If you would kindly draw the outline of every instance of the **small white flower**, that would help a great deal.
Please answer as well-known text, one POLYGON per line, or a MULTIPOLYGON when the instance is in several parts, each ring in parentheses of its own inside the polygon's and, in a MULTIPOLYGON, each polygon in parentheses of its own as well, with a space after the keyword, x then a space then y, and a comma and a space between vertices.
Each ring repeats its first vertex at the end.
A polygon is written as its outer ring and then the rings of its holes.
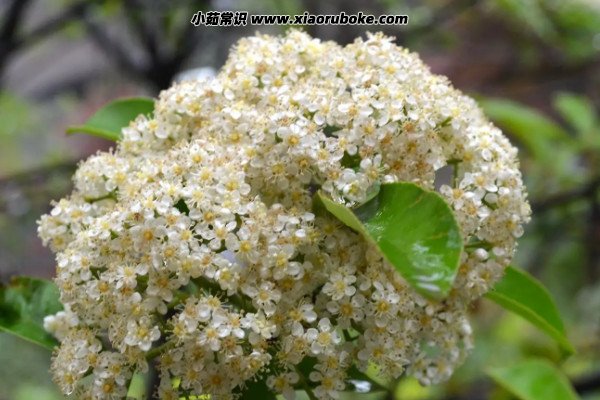
POLYGON ((267 385, 271 388, 277 393, 282 394, 286 400, 295 400, 295 386, 299 380, 299 375, 295 372, 286 372, 288 373, 283 373, 276 376, 269 376, 266 381, 267 385))
POLYGON ((159 328, 157 326, 153 326, 151 321, 148 317, 143 317, 139 320, 129 320, 127 323, 127 333, 124 342, 129 346, 136 346, 144 351, 148 351, 151 347, 153 342, 157 341, 161 335, 159 328))
POLYGON ((340 343, 341 339, 331 324, 330 320, 327 318, 322 318, 318 324, 318 329, 312 328, 308 329, 305 334, 306 338, 311 344, 311 351, 316 355, 329 352, 332 350, 332 346, 340 343))

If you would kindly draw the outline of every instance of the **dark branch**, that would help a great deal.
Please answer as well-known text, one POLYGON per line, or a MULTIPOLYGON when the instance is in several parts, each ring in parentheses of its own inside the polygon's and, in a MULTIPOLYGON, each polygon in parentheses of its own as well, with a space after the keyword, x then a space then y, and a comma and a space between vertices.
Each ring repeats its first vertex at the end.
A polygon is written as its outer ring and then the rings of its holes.
POLYGON ((0 29, 0 87, 2 82, 3 73, 8 61, 9 55, 15 50, 15 42, 18 28, 24 15, 30 0, 13 0, 3 17, 2 24, 3 25, 0 29))
POLYGON ((573 382, 573 386, 577 393, 582 395, 594 392, 600 390, 600 371, 593 374, 579 379, 573 382))
POLYGON ((24 34, 20 38, 16 39, 15 44, 17 48, 28 46, 58 31, 74 20, 81 16, 90 5, 91 2, 87 0, 83 0, 70 6, 61 13, 55 16, 50 18, 45 22, 28 33, 24 34))
POLYGON ((11 183, 24 184, 40 180, 44 180, 48 177, 56 173, 71 173, 76 169, 77 163, 76 161, 66 161, 64 162, 47 166, 43 166, 14 174, 0 177, 0 187, 11 183))
POLYGON ((142 75, 143 67, 137 64, 121 46, 118 42, 112 39, 89 15, 85 15, 83 22, 90 36, 96 45, 121 68, 135 77, 142 75))
POLYGON ((557 62, 551 63, 542 63, 537 67, 525 70, 519 67, 514 63, 510 64, 494 77, 488 80, 485 84, 487 88, 492 89, 497 87, 516 86, 525 84, 529 85, 536 84, 555 84, 560 81, 565 82, 577 80, 596 72, 600 66, 600 60, 596 57, 578 63, 566 64, 557 62))
MULTIPOLYGON (((186 60, 192 55, 194 48, 198 43, 195 36, 195 27, 190 23, 185 23, 182 29, 170 29, 166 26, 164 26, 158 21, 156 21, 156 29, 164 35, 169 37, 174 45, 169 48, 165 48, 161 55, 160 51, 154 59, 151 57, 150 64, 145 67, 145 77, 148 81, 152 82, 157 89, 164 89, 171 85, 173 78, 182 68, 186 60)), ((147 48, 149 55, 151 55, 152 49, 147 48)), ((165 14, 170 11, 164 10, 165 14)))
POLYGON ((588 183, 580 187, 570 191, 563 192, 532 204, 532 207, 534 214, 541 214, 553 208, 573 202, 594 195, 600 186, 600 177, 597 177, 588 183))
MULTIPOLYGON (((143 17, 144 5, 140 0, 126 0, 124 3, 124 13, 130 22, 130 28, 135 28, 132 33, 136 34, 146 50, 150 59, 151 64, 156 64, 161 62, 161 55, 159 51, 157 36, 155 31, 159 28, 157 23, 152 26, 152 21, 143 17)), ((154 18, 154 14, 150 17, 154 18)))
POLYGON ((43 39, 63 28, 81 15, 87 7, 93 4, 95 0, 82 0, 69 6, 61 13, 49 19, 39 26, 26 33, 19 33, 18 29, 22 22, 25 12, 25 8, 28 4, 30 0, 15 0, 10 6, 3 19, 3 26, 0 32, 0 80, 2 77, 2 73, 6 65, 11 54, 37 42, 38 40, 43 39))
POLYGON ((3 26, 0 32, 0 42, 3 45, 9 44, 10 45, 17 33, 17 29, 23 17, 30 0, 13 0, 13 2, 9 5, 7 10, 3 19, 3 26))

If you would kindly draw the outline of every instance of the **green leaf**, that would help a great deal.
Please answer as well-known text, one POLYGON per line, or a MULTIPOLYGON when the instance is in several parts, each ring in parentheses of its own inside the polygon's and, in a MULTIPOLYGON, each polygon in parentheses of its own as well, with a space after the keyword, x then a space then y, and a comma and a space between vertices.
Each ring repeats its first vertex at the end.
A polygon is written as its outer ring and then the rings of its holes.
POLYGON ((506 271, 504 276, 486 296, 489 299, 524 318, 557 341, 560 346, 568 354, 573 354, 575 350, 567 338, 562 320, 552 297, 543 285, 525 271, 509 266, 506 271))
POLYGON ((436 299, 440 299, 446 296, 451 288, 456 274, 463 245, 459 227, 449 206, 437 193, 425 190, 411 183, 382 184, 380 191, 369 201, 356 209, 352 210, 325 197, 321 192, 317 192, 317 198, 327 210, 342 222, 374 243, 386 258, 407 281, 413 287, 425 296, 436 299))
POLYGON ((127 396, 128 399, 144 399, 146 388, 145 376, 139 373, 134 373, 128 387, 127 396))
POLYGON ((559 141, 565 144, 573 144, 572 138, 558 125, 537 111, 521 104, 507 100, 497 99, 484 99, 479 101, 487 115, 496 123, 523 144, 535 157, 546 160, 552 160, 554 142, 559 141))
POLYGON ((53 282, 45 280, 26 277, 16 277, 7 285, 0 285, 0 329, 47 348, 51 349, 59 343, 48 333, 43 329, 43 318, 48 315, 54 314, 63 308, 59 299, 59 291, 53 282))
POLYGON ((104 138, 109 140, 118 141, 121 137, 121 132, 122 128, 127 127, 131 121, 141 114, 147 115, 152 113, 154 108, 154 101, 149 98, 126 98, 113 101, 104 106, 86 121, 84 125, 74 126, 67 128, 67 134, 82 133, 104 138))
POLYGON ((566 377, 554 366, 547 361, 542 359, 530 359, 508 367, 491 368, 487 371, 488 375, 501 386, 521 400, 577 400, 579 398, 566 377))

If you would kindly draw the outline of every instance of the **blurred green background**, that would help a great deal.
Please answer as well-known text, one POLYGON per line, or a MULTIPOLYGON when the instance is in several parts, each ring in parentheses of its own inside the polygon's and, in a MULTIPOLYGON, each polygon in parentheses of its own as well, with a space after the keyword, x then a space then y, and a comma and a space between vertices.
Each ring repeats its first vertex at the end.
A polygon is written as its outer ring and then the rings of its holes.
MULTIPOLYGON (((101 105, 114 98, 132 95, 156 95, 184 72, 201 67, 219 68, 236 39, 257 32, 282 33, 283 27, 194 27, 189 21, 197 10, 239 10, 265 14, 336 13, 405 14, 411 17, 407 26, 304 26, 311 35, 345 44, 368 31, 381 30, 397 38, 397 43, 418 52, 435 73, 447 75, 456 87, 477 98, 488 114, 521 150, 520 157, 534 213, 514 262, 543 281, 556 300, 578 353, 564 361, 554 343, 522 320, 483 300, 471 309, 476 339, 475 351, 447 384, 424 389, 411 379, 401 380, 395 397, 399 400, 436 399, 511 399, 509 394, 493 384, 484 372, 487 367, 508 365, 531 355, 547 358, 565 372, 583 399, 600 399, 600 0, 432 0, 428 1, 362 0, 255 0, 181 1, 154 0, 0 0, 0 277, 4 282, 14 275, 53 276, 54 259, 36 236, 36 219, 49 210, 49 203, 71 191, 71 176, 79 160, 111 144, 100 139, 79 136, 65 137, 65 126, 81 123, 101 105)), ((21 340, 0 333, 0 400, 32 400, 61 399, 48 374, 49 353, 21 340)))

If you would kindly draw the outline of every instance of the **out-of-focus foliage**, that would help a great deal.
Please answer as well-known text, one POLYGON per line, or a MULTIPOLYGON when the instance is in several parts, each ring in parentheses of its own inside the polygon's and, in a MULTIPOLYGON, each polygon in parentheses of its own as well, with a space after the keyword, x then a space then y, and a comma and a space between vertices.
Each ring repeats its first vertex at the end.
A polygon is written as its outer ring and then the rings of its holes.
POLYGON ((48 372, 50 367, 49 351, 17 337, 6 334, 0 332, 0 365, 2 365, 0 376, 0 399, 7 400, 58 400, 63 399, 51 380, 48 372))
MULTIPOLYGON (((600 365, 600 285, 598 281, 600 237, 598 230, 600 219, 599 207, 600 175, 600 128, 597 109, 589 98, 566 92, 553 94, 551 101, 556 115, 555 119, 522 104, 506 100, 482 99, 482 105, 491 118, 517 141, 524 145, 521 157, 528 186, 533 200, 533 221, 522 241, 517 262, 542 278, 556 298, 560 309, 567 319, 567 330, 579 352, 561 366, 565 371, 581 374, 581 370, 597 370, 600 365)), ((560 357, 544 346, 528 344, 524 349, 537 355, 543 355, 558 363, 560 357)))
POLYGON ((566 57, 570 58, 575 62, 597 55, 598 49, 598 26, 600 26, 600 4, 593 0, 492 0, 492 7, 497 10, 502 17, 508 19, 516 27, 525 26, 529 39, 526 44, 532 52, 536 52, 536 40, 542 40, 544 44, 562 51, 566 57))
MULTIPOLYGON (((36 106, 31 104, 25 99, 8 91, 0 91, 0 110, 2 117, 0 125, 0 140, 2 144, 0 147, 0 171, 12 172, 18 170, 23 163, 27 166, 33 163, 31 152, 38 151, 43 154, 44 138, 40 139, 34 135, 39 129, 44 112, 36 108, 36 106)), ((59 149, 55 149, 48 158, 58 158, 59 149)))
POLYGON ((516 141, 521 143, 526 152, 524 162, 532 175, 526 176, 529 184, 528 188, 534 199, 538 192, 540 196, 587 182, 595 177, 600 166, 600 132, 595 112, 589 99, 571 94, 561 93, 554 96, 553 103, 565 122, 564 126, 532 108, 509 100, 495 99, 482 99, 481 104, 485 112, 516 141))
POLYGON ((480 102, 483 107, 486 114, 495 121, 499 126, 508 131, 530 152, 537 158, 545 162, 549 162, 553 160, 555 155, 552 145, 558 143, 568 146, 573 144, 571 137, 557 124, 545 117, 537 111, 508 100, 498 99, 485 99, 480 102))

